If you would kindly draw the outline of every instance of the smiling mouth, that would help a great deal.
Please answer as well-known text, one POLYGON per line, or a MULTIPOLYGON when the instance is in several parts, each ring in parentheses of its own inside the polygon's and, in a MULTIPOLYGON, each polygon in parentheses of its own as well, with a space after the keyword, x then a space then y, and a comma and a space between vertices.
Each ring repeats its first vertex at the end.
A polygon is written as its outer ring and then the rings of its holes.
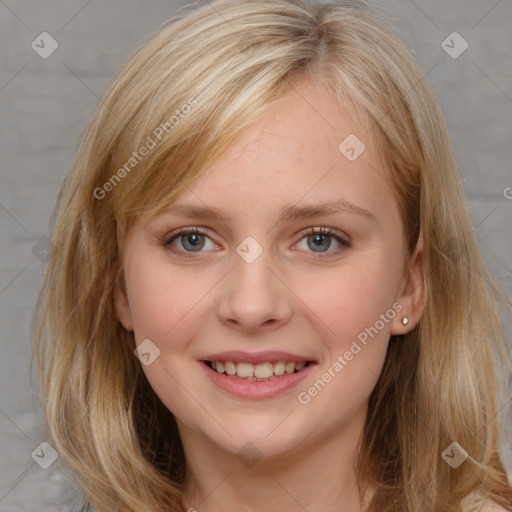
POLYGON ((298 373, 308 366, 315 363, 309 361, 305 362, 292 362, 281 361, 273 362, 266 362, 254 364, 244 362, 222 361, 203 361, 209 368, 216 372, 236 379, 250 381, 270 381, 278 379, 291 374, 298 373))

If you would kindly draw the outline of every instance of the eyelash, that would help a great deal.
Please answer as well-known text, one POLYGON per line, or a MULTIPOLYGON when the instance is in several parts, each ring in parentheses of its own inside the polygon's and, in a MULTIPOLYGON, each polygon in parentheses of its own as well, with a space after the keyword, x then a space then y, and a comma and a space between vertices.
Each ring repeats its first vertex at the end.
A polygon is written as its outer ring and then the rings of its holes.
MULTIPOLYGON (((329 228, 321 227, 322 228, 309 227, 304 230, 299 241, 307 237, 319 234, 334 238, 342 247, 336 250, 327 252, 312 252, 312 254, 320 255, 320 259, 325 257, 321 254, 337 255, 351 247, 351 243, 347 240, 341 237, 329 228)), ((200 228, 192 227, 185 228, 182 228, 161 238, 160 243, 174 253, 186 258, 197 258, 196 254, 193 252, 182 251, 171 248, 171 242, 180 236, 191 234, 196 234, 203 235, 210 238, 208 234, 200 228)))

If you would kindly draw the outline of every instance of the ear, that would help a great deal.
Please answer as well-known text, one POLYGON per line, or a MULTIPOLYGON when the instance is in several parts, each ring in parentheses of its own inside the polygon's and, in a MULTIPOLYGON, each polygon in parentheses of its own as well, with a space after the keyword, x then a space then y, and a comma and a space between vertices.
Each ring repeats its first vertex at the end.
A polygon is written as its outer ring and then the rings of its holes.
POLYGON ((399 335, 404 334, 412 330, 418 323, 423 313, 426 302, 426 294, 424 260, 424 250, 423 237, 420 235, 415 251, 411 258, 409 266, 405 271, 398 290, 397 302, 402 305, 402 310, 395 316, 390 333, 393 335, 399 335), (408 321, 405 326, 402 322, 403 317, 407 317, 408 321))
POLYGON ((122 283, 118 281, 115 286, 114 291, 114 305, 116 316, 123 326, 127 331, 133 331, 133 324, 131 312, 124 283, 124 278, 122 278, 122 283))

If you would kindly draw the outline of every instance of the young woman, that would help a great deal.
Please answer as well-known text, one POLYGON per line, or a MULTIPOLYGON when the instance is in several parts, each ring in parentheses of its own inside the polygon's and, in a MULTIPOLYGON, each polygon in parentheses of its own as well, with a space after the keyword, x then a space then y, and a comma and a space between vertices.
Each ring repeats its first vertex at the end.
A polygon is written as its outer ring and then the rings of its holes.
POLYGON ((498 374, 509 376, 508 357, 497 307, 503 297, 485 266, 478 249, 445 124, 432 88, 404 45, 367 5, 352 0, 322 3, 277 0, 217 1, 196 8, 161 28, 119 72, 91 122, 71 172, 59 197, 52 252, 35 315, 35 345, 52 444, 76 473, 89 503, 96 511, 261 511, 442 512, 508 510, 512 505, 512 490, 499 457, 498 374))

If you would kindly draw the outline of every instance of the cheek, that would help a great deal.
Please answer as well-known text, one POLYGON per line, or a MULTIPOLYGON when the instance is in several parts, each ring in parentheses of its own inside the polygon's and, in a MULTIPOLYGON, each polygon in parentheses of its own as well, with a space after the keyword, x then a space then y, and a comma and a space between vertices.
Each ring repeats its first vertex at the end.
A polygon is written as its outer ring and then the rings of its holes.
POLYGON ((349 264, 339 267, 328 273, 319 273, 314 279, 307 276, 302 277, 302 285, 300 293, 306 300, 307 305, 318 317, 323 323, 326 336, 330 341, 331 347, 336 346, 341 349, 377 323, 377 329, 382 332, 380 337, 387 340, 395 312, 392 306, 395 301, 396 293, 400 272, 399 266, 390 265, 387 259, 374 254, 365 259, 361 258, 358 264, 349 264), (385 315, 384 322, 380 321, 381 315, 385 315))
POLYGON ((211 287, 200 276, 174 269, 158 255, 153 254, 134 258, 127 267, 125 273, 133 322, 135 339, 138 344, 147 339, 151 340, 160 351, 158 357, 148 365, 141 366, 152 388, 169 410, 193 423, 187 395, 182 386, 192 369, 189 361, 182 357, 194 335, 198 325, 197 318, 207 305, 206 291, 211 287))
POLYGON ((172 269, 168 262, 161 262, 159 258, 142 258, 132 266, 133 271, 127 270, 126 275, 130 306, 134 327, 135 337, 137 341, 147 338, 153 338, 163 343, 172 338, 175 331, 182 329, 186 322, 182 321, 194 313, 201 299, 209 288, 208 282, 190 273, 172 269))
POLYGON ((371 265, 352 266, 341 267, 328 276, 314 281, 314 293, 310 293, 307 305, 318 315, 317 329, 322 332, 321 339, 329 356, 323 363, 316 380, 308 387, 301 388, 297 396, 299 402, 321 431, 322 423, 314 418, 336 418, 336 422, 342 422, 356 413, 366 401, 375 387, 385 360, 392 322, 398 313, 395 298, 396 283, 399 270, 377 264, 378 259, 371 265), (327 417, 324 411, 329 411, 327 417))

